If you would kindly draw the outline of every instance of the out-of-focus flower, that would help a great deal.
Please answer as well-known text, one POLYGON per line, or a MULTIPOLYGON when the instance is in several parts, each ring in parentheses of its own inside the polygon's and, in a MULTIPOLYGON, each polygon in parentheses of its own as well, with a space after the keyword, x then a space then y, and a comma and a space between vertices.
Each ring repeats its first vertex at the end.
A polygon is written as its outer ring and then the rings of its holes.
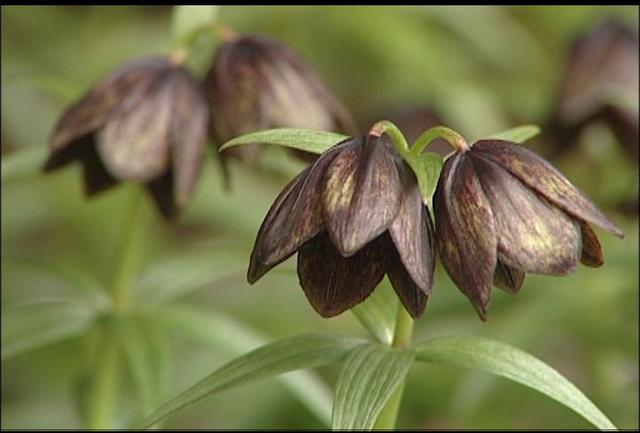
POLYGON ((595 224, 619 237, 623 236, 621 230, 597 209, 595 205, 578 190, 558 171, 546 161, 528 149, 511 142, 496 140, 480 140, 471 147, 457 152, 445 161, 433 200, 438 250, 443 264, 454 282, 470 300, 482 319, 486 318, 492 284, 514 294, 520 289, 526 273, 553 275, 565 275, 574 271, 579 261, 588 266, 597 267, 603 264, 604 259, 598 239, 589 224, 595 224))
POLYGON ((168 218, 174 216, 177 210, 187 202, 193 191, 204 155, 208 121, 208 109, 199 83, 176 60, 160 57, 147 57, 128 62, 107 77, 66 110, 53 132, 50 143, 51 154, 44 167, 44 171, 51 171, 75 160, 81 161, 84 167, 85 191, 90 196, 105 190, 120 181, 135 181, 145 183, 163 215, 168 218))
POLYGON ((575 145, 579 134, 584 127, 595 121, 601 121, 607 124, 615 134, 625 150, 637 164, 638 157, 639 111, 638 95, 639 89, 639 41, 637 31, 616 20, 609 19, 602 22, 575 40, 569 54, 565 71, 558 93, 558 100, 550 130, 554 137, 556 152, 561 154, 575 145))
POLYGON ((364 138, 357 138, 346 140, 325 153, 311 166, 297 176, 277 197, 260 228, 251 257, 247 278, 250 283, 254 283, 271 269, 295 253, 299 252, 297 269, 300 283, 310 303, 319 314, 325 317, 335 316, 363 301, 371 293, 386 274, 405 307, 413 317, 421 316, 433 283, 434 257, 434 240, 432 223, 428 209, 423 203, 415 176, 411 170, 384 138, 369 135, 364 138))
MULTIPOLYGON (((254 35, 240 36, 228 33, 225 41, 217 50, 214 61, 206 77, 206 85, 211 107, 211 133, 216 144, 220 145, 236 136, 261 130, 281 127, 304 128, 338 132, 350 135, 355 134, 355 127, 350 115, 326 87, 308 64, 294 51, 277 41, 263 36, 254 35)), ((258 143, 227 150, 221 155, 223 166, 227 157, 238 158, 254 166, 261 156, 262 148, 258 143)), ((315 160, 315 155, 298 151, 295 155, 304 156, 308 160, 315 160)))

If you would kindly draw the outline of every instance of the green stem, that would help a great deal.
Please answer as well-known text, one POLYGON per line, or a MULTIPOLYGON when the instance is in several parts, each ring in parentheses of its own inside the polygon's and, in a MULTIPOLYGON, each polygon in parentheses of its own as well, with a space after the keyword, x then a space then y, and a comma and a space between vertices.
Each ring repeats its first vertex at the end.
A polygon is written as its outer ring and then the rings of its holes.
POLYGON ((461 135, 452 129, 442 126, 437 126, 429 129, 422 134, 415 142, 411 150, 411 152, 417 155, 420 155, 430 142, 438 138, 442 138, 449 142, 449 144, 453 147, 455 151, 464 152, 469 150, 469 146, 461 135))
POLYGON ((103 342, 97 362, 96 370, 88 415, 88 429, 110 429, 114 428, 113 417, 114 407, 117 399, 118 379, 120 367, 118 345, 115 337, 108 326, 104 331, 103 342))
MULTIPOLYGON (((121 365, 121 354, 111 320, 105 322, 103 342, 99 350, 89 410, 88 425, 89 429, 108 429, 115 428, 114 421, 117 403, 121 365)), ((142 243, 141 226, 144 210, 142 197, 136 184, 123 226, 122 237, 117 251, 114 278, 112 282, 112 308, 109 314, 116 315, 126 311, 130 305, 130 293, 140 261, 142 243)))
MULTIPOLYGON (((412 341, 414 321, 401 303, 399 303, 392 347, 399 348, 407 348, 411 347, 412 341)), ((387 430, 395 428, 400 404, 403 396, 404 386, 404 381, 397 388, 387 402, 380 414, 375 424, 374 429, 385 429, 387 430)))
POLYGON ((398 151, 401 155, 409 151, 409 147, 407 142, 404 136, 400 130, 396 125, 389 121, 383 120, 384 121, 379 121, 373 125, 368 134, 376 137, 380 137, 386 133, 392 140, 398 151))
POLYGON ((133 283, 133 279, 139 267, 143 240, 141 234, 141 221, 143 218, 144 204, 139 190, 136 184, 136 189, 133 193, 129 205, 128 212, 122 226, 123 230, 122 236, 116 258, 116 262, 114 279, 112 283, 112 292, 113 308, 117 311, 126 310, 129 306, 130 301, 129 296, 130 289, 133 283))

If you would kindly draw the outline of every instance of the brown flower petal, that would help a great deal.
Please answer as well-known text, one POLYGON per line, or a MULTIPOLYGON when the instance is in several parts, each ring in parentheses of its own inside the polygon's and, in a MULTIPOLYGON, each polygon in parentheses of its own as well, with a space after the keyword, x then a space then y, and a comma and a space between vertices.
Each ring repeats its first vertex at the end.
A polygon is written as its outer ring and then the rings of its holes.
POLYGON ((170 220, 177 216, 178 208, 174 198, 174 185, 172 171, 169 170, 159 177, 147 182, 147 188, 162 215, 165 219, 170 220))
POLYGON ((397 170, 392 157, 381 138, 369 136, 366 140, 360 139, 353 139, 334 160, 327 170, 322 198, 325 226, 334 243, 343 256, 350 256, 387 229, 397 214, 400 204, 402 192, 397 170))
POLYGON ((622 231, 612 222, 585 196, 574 186, 556 169, 548 162, 527 148, 510 142, 498 140, 480 140, 473 145, 472 150, 473 154, 480 154, 492 160, 510 172, 528 186, 568 213, 589 223, 597 225, 619 237, 623 237, 622 231))
POLYGON ((82 155, 81 159, 83 166, 83 174, 84 178, 85 194, 90 197, 101 192, 106 190, 117 183, 118 181, 109 174, 100 159, 93 143, 93 137, 87 136, 78 142, 78 149, 82 149, 82 155))
POLYGON ((114 177, 124 180, 148 181, 160 175, 166 170, 169 163, 170 150, 169 135, 173 111, 172 91, 171 86, 162 85, 155 91, 145 96, 139 103, 132 107, 122 107, 110 117, 106 125, 97 135, 97 147, 102 160, 108 170, 114 177))
POLYGON ((427 290, 417 284, 405 267, 402 260, 389 236, 386 234, 381 237, 385 237, 387 245, 385 249, 387 254, 386 263, 386 272, 395 291, 405 308, 413 318, 417 318, 421 316, 425 309, 429 291, 431 287, 427 290))
POLYGON ((580 223, 582 242, 582 248, 580 260, 582 264, 592 267, 600 267, 604 262, 604 257, 602 252, 600 243, 596 235, 589 225, 583 222, 580 223))
POLYGON ((207 104, 202 94, 202 90, 198 82, 183 69, 175 69, 173 80, 173 115, 170 139, 173 171, 175 176, 175 200, 179 207, 185 205, 194 190, 195 184, 201 169, 205 150, 209 114, 207 104))
POLYGON ((389 233, 399 257, 411 278, 424 293, 429 294, 433 285, 433 276, 435 264, 434 231, 428 208, 422 203, 422 196, 416 178, 410 168, 406 167, 404 162, 398 162, 398 171, 403 183, 403 196, 397 216, 389 228, 389 233))
POLYGON ((486 320, 486 316, 495 268, 497 263, 497 241, 494 217, 468 154, 456 154, 446 160, 441 173, 433 200, 435 217, 438 249, 443 265, 454 282, 471 301, 482 320, 486 320))
POLYGON ((336 316, 366 299, 382 279, 385 271, 385 244, 381 238, 377 239, 349 258, 344 258, 332 243, 327 233, 323 231, 305 244, 299 250, 297 267, 300 284, 313 308, 324 317, 336 316))
POLYGON ((167 59, 158 57, 131 60, 97 85, 66 111, 58 123, 51 138, 50 144, 53 151, 59 150, 69 145, 74 141, 90 133, 103 126, 109 116, 120 106, 129 104, 143 96, 155 82, 157 76, 157 72, 168 65, 167 59))
POLYGON ((252 254, 247 278, 249 282, 253 283, 263 276, 266 272, 290 256, 304 243, 316 235, 321 229, 323 224, 321 208, 321 186, 327 168, 338 155, 342 148, 341 144, 320 157, 313 166, 308 168, 295 178, 281 193, 275 200, 263 222, 258 233, 252 254))
POLYGON ((469 154, 493 213, 498 241, 498 250, 501 262, 526 272, 554 275, 564 275, 574 271, 580 257, 581 243, 578 225, 564 212, 537 195, 515 177, 492 161, 480 155, 476 155, 473 150, 469 154))
POLYGON ((517 293, 520 289, 523 283, 525 276, 525 272, 515 268, 507 266, 499 260, 498 260, 494 275, 493 284, 497 287, 513 294, 517 293))

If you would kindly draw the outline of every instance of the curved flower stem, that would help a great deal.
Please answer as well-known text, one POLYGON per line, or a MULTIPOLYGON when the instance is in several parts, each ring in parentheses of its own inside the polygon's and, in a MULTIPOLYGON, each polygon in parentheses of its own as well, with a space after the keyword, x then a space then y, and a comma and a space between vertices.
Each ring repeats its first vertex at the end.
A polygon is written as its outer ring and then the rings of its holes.
POLYGON ((425 131, 415 142, 412 147, 411 152, 419 156, 430 142, 438 138, 442 138, 449 142, 456 152, 465 152, 469 150, 469 146, 461 135, 452 129, 442 126, 436 126, 425 131))
POLYGON ((373 125, 369 131, 369 135, 372 135, 376 137, 380 137, 386 133, 392 140, 396 148, 401 155, 409 151, 409 147, 407 142, 404 136, 400 130, 396 125, 389 121, 383 120, 384 121, 379 121, 373 125))
MULTIPOLYGON (((108 429, 115 428, 114 419, 118 398, 118 393, 121 371, 121 354, 111 321, 107 320, 104 326, 104 332, 102 344, 99 350, 93 386, 90 397, 88 419, 88 429, 108 429)), ((119 247, 116 253, 116 261, 114 278, 112 282, 112 306, 108 314, 113 315, 122 313, 130 307, 130 290, 140 262, 142 245, 141 224, 144 214, 144 208, 140 190, 136 184, 127 211, 126 218, 122 225, 123 231, 119 247)))
MULTIPOLYGON (((412 340, 414 322, 412 318, 401 303, 399 303, 395 329, 392 347, 399 348, 407 348, 411 346, 412 340)), ((398 387, 389 399, 380 414, 374 426, 374 429, 395 429, 397 417, 404 390, 404 381, 398 387)))

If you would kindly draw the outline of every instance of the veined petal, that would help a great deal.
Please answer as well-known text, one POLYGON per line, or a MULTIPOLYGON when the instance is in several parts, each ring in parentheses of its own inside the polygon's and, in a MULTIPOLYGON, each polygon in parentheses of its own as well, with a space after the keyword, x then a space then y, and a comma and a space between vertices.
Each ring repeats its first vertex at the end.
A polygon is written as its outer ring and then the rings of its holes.
POLYGON ((107 169, 114 177, 125 180, 149 181, 163 174, 169 166, 170 148, 170 129, 173 112, 173 94, 170 82, 159 83, 157 88, 132 107, 123 107, 110 117, 104 128, 97 135, 97 149, 107 169))
POLYGON ((415 176, 411 170, 405 166, 404 162, 399 162, 398 171, 402 180, 403 188, 403 195, 398 214, 389 228, 389 233, 401 262, 413 281, 425 294, 429 294, 433 284, 433 276, 435 265, 435 243, 434 230, 428 208, 422 203, 422 196, 415 176))
POLYGON ((597 225, 619 237, 624 236, 620 228, 611 221, 583 194, 563 175, 547 161, 525 147, 510 142, 498 140, 480 140, 473 145, 472 152, 476 154, 480 154, 492 160, 502 167, 510 172, 530 188, 536 191, 554 204, 573 216, 590 223, 597 225))
POLYGON ((313 166, 309 167, 295 178, 281 193, 275 200, 263 222, 258 233, 252 254, 247 278, 250 283, 254 283, 273 267, 285 260, 295 252, 300 246, 313 237, 322 229, 323 223, 321 207, 321 187, 326 169, 342 150, 343 146, 338 145, 320 157, 313 166))
POLYGON ((494 216, 500 260, 507 265, 527 272, 551 275, 565 275, 574 271, 579 259, 582 246, 578 224, 566 213, 538 195, 514 176, 491 160, 476 154, 472 151, 468 152, 485 194, 489 201, 494 216))
POLYGON ((333 161, 327 170, 322 198, 324 220, 327 231, 341 254, 346 257, 350 256, 387 229, 397 214, 400 204, 402 191, 398 174, 393 159, 382 138, 370 137, 363 139, 353 139, 333 161))
POLYGON ((497 243, 495 223, 493 214, 467 152, 463 154, 456 154, 446 160, 441 173, 433 200, 438 249, 443 265, 456 285, 471 301, 482 320, 486 320, 487 311, 495 268, 497 263, 497 243))
POLYGON ((415 281, 404 265, 399 254, 390 238, 386 234, 382 236, 387 238, 386 256, 386 272, 391 284, 402 303, 405 308, 413 318, 417 318, 422 315, 426 306, 429 291, 426 291, 419 285, 415 281))
POLYGON ((94 87, 79 100, 68 108, 59 121, 52 135, 50 142, 51 149, 55 152, 64 148, 76 140, 94 131, 103 126, 109 117, 117 108, 131 100, 136 99, 145 94, 155 81, 157 73, 168 65, 167 59, 159 57, 150 57, 131 61, 125 64, 94 87))
POLYGON ((385 252, 382 237, 375 240, 355 254, 347 258, 343 257, 333 244, 327 233, 323 231, 299 249, 297 268, 300 284, 313 308, 324 317, 336 316, 366 299, 382 279, 385 272, 385 252))

